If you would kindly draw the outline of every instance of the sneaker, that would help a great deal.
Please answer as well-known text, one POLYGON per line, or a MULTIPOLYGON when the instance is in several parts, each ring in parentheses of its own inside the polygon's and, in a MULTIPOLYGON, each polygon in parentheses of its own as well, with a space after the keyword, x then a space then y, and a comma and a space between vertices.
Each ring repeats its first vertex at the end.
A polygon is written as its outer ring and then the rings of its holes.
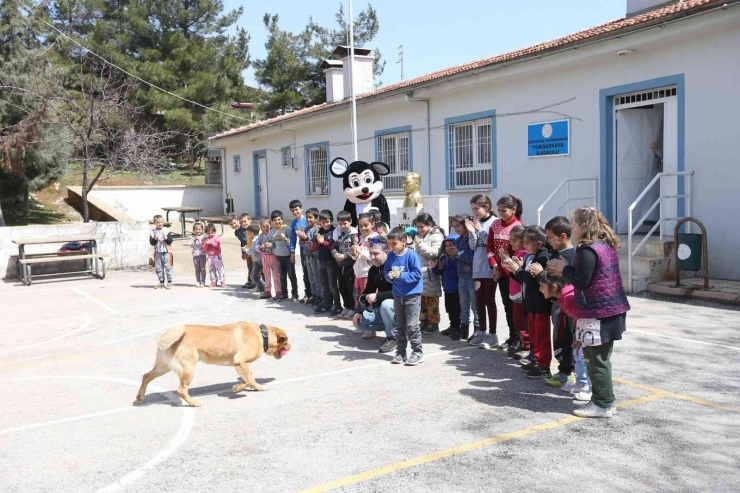
POLYGON ((460 329, 456 328, 453 328, 450 332, 449 336, 451 340, 455 341, 459 341, 461 338, 461 333, 460 329))
POLYGON ((272 298, 272 301, 279 302, 283 301, 282 300, 282 297, 281 297, 276 296, 272 298))
POLYGON ((270 299, 271 297, 272 296, 268 293, 265 293, 260 296, 259 295, 259 299, 270 299))
POLYGON ((495 349, 498 347, 499 343, 497 335, 495 334, 488 333, 485 338, 478 346, 483 349, 495 349))
POLYGON ((442 331, 441 330, 441 335, 448 336, 450 335, 453 329, 454 328, 450 327, 446 329, 442 331))
POLYGON ((327 313, 331 311, 331 308, 329 307, 319 305, 314 311, 314 313, 318 314, 322 314, 327 313))
POLYGON ((575 375, 572 373, 567 375, 561 372, 557 372, 551 379, 546 380, 547 385, 551 387, 561 387, 570 382, 575 383, 575 375))
POLYGON ((228 285, 224 282, 221 283, 221 288, 226 288, 227 286, 228 285))
POLYGON ((520 364, 525 365, 526 365, 530 364, 533 360, 533 356, 531 351, 530 351, 519 360, 520 364))
POLYGON ((198 283, 197 282, 196 287, 199 288, 203 287, 203 284, 202 283, 198 283))
POLYGON ((512 354, 512 358, 516 360, 520 361, 524 358, 528 357, 530 353, 530 351, 522 347, 520 350, 512 354))
POLYGON ((535 366, 534 368, 526 373, 527 378, 532 379, 539 379, 543 378, 548 379, 552 378, 552 375, 549 369, 542 368, 535 366))
POLYGON ((589 388, 589 391, 582 391, 574 394, 573 399, 576 401, 587 402, 591 400, 592 396, 592 394, 589 388))
POLYGON ((424 358, 423 353, 419 352, 412 352, 411 356, 409 357, 405 363, 406 366, 415 366, 423 362, 424 362, 424 358))
POLYGON ((163 287, 167 290, 171 289, 172 284, 171 286, 171 284, 168 284, 163 287))
POLYGON ((590 405, 584 407, 573 410, 573 415, 584 418, 612 418, 613 416, 612 408, 603 408, 592 403, 588 404, 590 405))
POLYGON ((251 289, 255 286, 250 282, 244 283, 241 287, 245 289, 251 289))
POLYGON ((421 329, 422 333, 428 335, 434 334, 438 332, 439 330, 439 326, 437 323, 431 322, 427 322, 426 327, 421 329))
POLYGON ((281 302, 285 301, 289 299, 287 295, 282 295, 284 296, 279 297, 279 301, 281 302))
POLYGON ((347 314, 351 311, 345 308, 344 308, 339 315, 339 318, 346 318, 347 314))
POLYGON ((503 351, 508 351, 508 348, 516 342, 516 340, 510 337, 505 341, 498 346, 498 350, 499 349, 503 351))
POLYGON ((217 284, 216 283, 212 283, 211 282, 210 287, 213 288, 217 287, 217 284))
POLYGON ((425 331, 429 323, 428 320, 425 319, 420 321, 420 329, 422 333, 425 333, 425 331))
POLYGON ((376 335, 374 331, 364 331, 364 332, 362 335, 362 339, 373 339, 377 336, 376 335))
POLYGON ((304 296, 299 302, 302 304, 308 304, 312 298, 310 298, 304 295, 304 296))
POLYGON ((321 298, 315 298, 309 303, 313 306, 319 306, 322 302, 321 298))
POLYGON ((162 289, 164 288, 164 284, 162 281, 157 287, 155 284, 155 289, 162 289))
POLYGON ((380 353, 389 353, 395 351, 397 347, 397 343, 395 339, 387 338, 385 338, 378 351, 380 353))
POLYGON ((297 295, 290 298, 290 301, 295 303, 299 303, 300 301, 297 295))
POLYGON ((535 362, 531 361, 521 366, 520 370, 525 373, 537 368, 537 366, 535 362))
POLYGON ((407 358, 405 353, 397 352, 395 356, 391 362, 391 364, 401 364, 406 362, 407 358))
POLYGON ((485 340, 487 335, 488 335, 487 332, 477 331, 476 331, 468 342, 469 345, 474 346, 478 346, 485 340))
POLYGON ((575 383, 575 384, 571 389, 569 392, 572 394, 575 394, 583 392, 589 394, 591 394, 591 389, 588 383, 575 383))
POLYGON ((521 351, 523 348, 520 341, 518 340, 514 340, 514 341, 510 343, 506 349, 507 355, 512 358, 514 354, 521 351))
POLYGON ((330 313, 332 316, 336 316, 341 314, 343 311, 343 309, 339 307, 332 309, 330 313))
POLYGON ((354 316, 356 312, 354 310, 350 309, 345 317, 348 320, 353 320, 354 316))
POLYGON ((560 390, 566 393, 572 393, 572 390, 576 387, 577 383, 577 382, 574 377, 572 381, 569 380, 569 381, 563 384, 560 388, 560 390))
POLYGON ((466 338, 466 341, 469 342, 480 333, 480 331, 476 326, 472 336, 466 338))

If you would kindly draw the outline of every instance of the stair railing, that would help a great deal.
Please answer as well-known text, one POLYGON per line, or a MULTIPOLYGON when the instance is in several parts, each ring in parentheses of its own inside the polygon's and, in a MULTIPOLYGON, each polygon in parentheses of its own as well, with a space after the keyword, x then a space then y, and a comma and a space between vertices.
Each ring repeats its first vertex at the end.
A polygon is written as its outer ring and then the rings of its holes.
POLYGON ((566 211, 566 215, 569 215, 571 211, 570 205, 572 201, 580 201, 591 200, 594 208, 598 208, 598 177, 592 178, 564 179, 558 186, 537 209, 537 224, 542 227, 541 215, 544 208, 564 186, 565 188, 565 200, 556 211, 554 215, 556 215, 561 211, 564 206, 567 206, 566 211), (583 182, 585 181, 589 181, 593 182, 593 191, 592 195, 585 197, 571 197, 570 184, 574 182, 583 182))

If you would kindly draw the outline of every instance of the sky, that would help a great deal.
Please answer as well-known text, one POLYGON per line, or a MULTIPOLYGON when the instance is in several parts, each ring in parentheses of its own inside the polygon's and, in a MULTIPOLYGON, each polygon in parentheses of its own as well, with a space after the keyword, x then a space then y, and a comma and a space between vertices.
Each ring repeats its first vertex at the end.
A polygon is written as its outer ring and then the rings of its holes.
MULTIPOLYGON (((398 62, 398 46, 403 45, 403 63, 404 79, 409 79, 452 66, 520 49, 624 17, 627 0, 374 0, 369 3, 376 9, 380 25, 379 32, 374 41, 367 47, 379 49, 387 63, 381 82, 385 85, 401 81, 401 71, 398 62)), ((264 57, 267 33, 262 23, 264 13, 279 14, 281 29, 302 31, 311 16, 320 25, 335 27, 334 17, 341 0, 224 0, 225 8, 229 10, 243 6, 245 11, 237 23, 251 34, 250 52, 253 60, 264 57)), ((249 68, 245 73, 246 83, 256 87, 253 68, 249 68)), ((353 3, 356 11, 365 9, 367 0, 353 3)), ((344 0, 345 12, 348 12, 348 0, 344 0)))

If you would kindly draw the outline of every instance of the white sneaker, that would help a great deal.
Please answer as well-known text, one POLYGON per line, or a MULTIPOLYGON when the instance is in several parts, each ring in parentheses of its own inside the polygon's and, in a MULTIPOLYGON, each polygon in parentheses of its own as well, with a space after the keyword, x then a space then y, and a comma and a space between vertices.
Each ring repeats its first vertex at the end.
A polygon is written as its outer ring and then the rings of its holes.
POLYGON ((340 315, 338 315, 342 318, 347 318, 347 316, 354 313, 353 311, 348 309, 344 309, 340 315))
POLYGON ((573 410, 573 415, 584 418, 611 418, 613 415, 612 408, 602 408, 592 403, 587 406, 577 409, 573 410))
POLYGON ((376 335, 374 331, 364 331, 364 332, 362 335, 362 339, 372 339, 376 337, 376 335))
POLYGON ((474 346, 479 346, 485 339, 488 334, 486 333, 488 332, 477 331, 473 336, 468 343, 469 345, 474 346))
POLYGON ((587 402, 591 400, 592 394, 589 390, 588 392, 579 392, 575 394, 574 395, 574 400, 577 401, 587 402))
POLYGON ((617 408, 615 404, 614 404, 609 408, 612 414, 612 416, 616 416, 617 412, 617 408))
POLYGON ((574 393, 573 389, 579 384, 575 381, 571 382, 567 382, 562 386, 560 388, 561 391, 567 393, 574 393))
POLYGON ((578 383, 578 381, 570 391, 571 395, 572 394, 582 393, 580 392, 591 394, 591 389, 588 383, 578 383))
POLYGON ((479 343, 479 347, 483 349, 495 349, 498 347, 499 343, 497 335, 488 333, 483 341, 479 343))

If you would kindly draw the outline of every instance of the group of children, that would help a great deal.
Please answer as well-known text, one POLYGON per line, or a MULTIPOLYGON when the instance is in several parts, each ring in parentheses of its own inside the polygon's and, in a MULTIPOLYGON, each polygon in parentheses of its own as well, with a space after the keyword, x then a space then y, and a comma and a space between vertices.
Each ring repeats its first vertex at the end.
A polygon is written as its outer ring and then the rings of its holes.
MULTIPOLYGON (((356 228, 348 211, 339 211, 335 220, 332 211, 309 208, 304 214, 301 202, 294 199, 288 206, 294 219, 287 225, 280 210, 274 210, 269 217, 252 220, 248 213, 228 220, 241 244, 242 256, 248 263, 249 280, 243 287, 261 292, 260 299, 289 300, 288 279, 291 283, 290 300, 313 305, 315 313, 353 319, 372 266, 368 247, 381 241, 389 249, 383 277, 392 284, 396 354, 392 362, 415 366, 423 361, 422 336, 440 331, 439 301, 443 293, 450 326, 440 333, 485 349, 500 349, 518 361, 529 379, 545 379, 547 384, 573 394, 576 401, 591 401, 591 406, 579 411, 583 417, 610 417, 616 412, 611 385, 611 346, 624 330, 624 316, 629 307, 621 283, 616 252, 618 240, 598 210, 584 207, 573 213, 574 225, 566 217, 554 217, 544 228, 522 224, 522 201, 513 195, 504 195, 497 201, 495 213, 490 198, 480 193, 470 200, 471 214, 450 217, 454 233, 447 235, 428 213, 420 213, 412 228, 387 228, 375 210, 359 215, 356 228), (500 290, 509 336, 504 340, 498 339, 496 289, 500 290), (306 296, 299 300, 295 270, 296 254, 300 255, 306 296), (554 355, 558 363, 558 372, 552 375, 550 366, 554 355), (599 374, 597 386, 588 375, 599 374), (575 235, 578 251, 570 241, 575 235), (406 356, 409 342, 412 353, 406 356)), ((211 287, 226 286, 220 244, 213 225, 194 224, 191 245, 198 286, 205 286, 206 265, 210 273, 211 287)), ((161 216, 156 216, 151 241, 157 255, 167 251, 172 237, 162 231, 161 216)), ((156 270, 161 283, 165 271, 156 270)))

